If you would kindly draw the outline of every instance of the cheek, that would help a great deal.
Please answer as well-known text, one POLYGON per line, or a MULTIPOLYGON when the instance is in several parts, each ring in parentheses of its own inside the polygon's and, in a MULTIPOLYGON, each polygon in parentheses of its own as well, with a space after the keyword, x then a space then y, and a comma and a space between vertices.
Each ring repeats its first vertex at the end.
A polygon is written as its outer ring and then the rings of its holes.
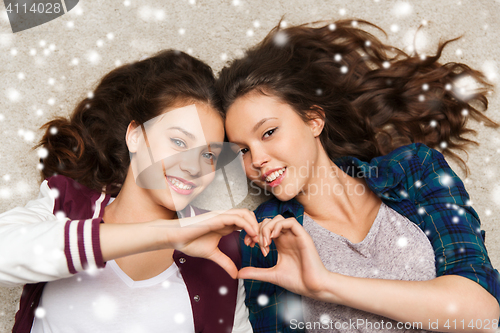
POLYGON ((247 177, 248 178, 252 180, 256 179, 260 179, 260 171, 252 166, 252 164, 250 156, 246 157, 244 157, 244 163, 245 173, 247 177))

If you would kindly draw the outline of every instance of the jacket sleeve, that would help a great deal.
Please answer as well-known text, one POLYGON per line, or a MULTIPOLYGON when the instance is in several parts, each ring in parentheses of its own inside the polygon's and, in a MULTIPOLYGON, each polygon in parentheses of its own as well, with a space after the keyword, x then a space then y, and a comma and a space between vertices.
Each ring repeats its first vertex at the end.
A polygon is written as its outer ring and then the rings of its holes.
POLYGON ((476 282, 482 286, 500 302, 500 277, 498 271, 492 267, 484 242, 484 231, 481 231, 479 217, 471 206, 471 202, 463 184, 459 177, 453 172, 441 153, 424 145, 419 145, 416 154, 421 167, 420 179, 414 179, 407 185, 416 205, 422 222, 420 226, 431 242, 435 253, 437 276, 448 275, 459 275, 476 282))
POLYGON ((62 213, 54 214, 55 201, 58 195, 57 189, 50 189, 47 179, 41 184, 39 197, 27 203, 25 207, 18 207, 0 214, 0 287, 10 287, 24 284, 55 280, 68 277, 84 269, 104 267, 99 240, 99 223, 103 220, 99 218, 82 220, 70 220, 62 213))

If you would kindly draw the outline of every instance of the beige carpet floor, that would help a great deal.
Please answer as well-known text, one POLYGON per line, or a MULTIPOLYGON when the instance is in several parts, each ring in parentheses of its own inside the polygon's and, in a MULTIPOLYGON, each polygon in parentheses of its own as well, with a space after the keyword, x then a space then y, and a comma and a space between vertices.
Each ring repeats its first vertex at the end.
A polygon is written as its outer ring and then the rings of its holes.
MULTIPOLYGON (((41 136, 39 127, 56 115, 68 115, 77 101, 86 96, 101 76, 119 64, 138 59, 164 48, 177 48, 209 62, 217 72, 229 60, 242 54, 242 50, 262 39, 282 16, 289 25, 325 19, 355 18, 368 20, 381 26, 388 34, 387 41, 409 51, 414 41, 418 52, 431 54, 440 40, 464 36, 446 49, 443 60, 464 62, 475 68, 483 70, 493 83, 499 83, 500 0, 357 0, 353 1, 327 0, 282 0, 278 1, 248 0, 81 0, 78 6, 63 16, 40 26, 14 34, 11 32, 3 1, 0 9, 0 212, 22 205, 38 194, 37 152, 29 150, 41 136), (417 27, 426 23, 416 36, 417 27)), ((480 147, 470 151, 468 164, 472 172, 464 181, 486 232, 486 243, 493 265, 500 269, 500 243, 496 241, 500 236, 500 132, 474 123, 480 147)), ((0 288, 0 332, 10 332, 21 289, 22 288, 0 288)), ((498 92, 491 96, 489 114, 495 121, 500 121, 498 92)), ((459 176, 465 177, 458 165, 450 161, 459 176)), ((248 207, 253 208, 259 202, 255 199, 248 207)))

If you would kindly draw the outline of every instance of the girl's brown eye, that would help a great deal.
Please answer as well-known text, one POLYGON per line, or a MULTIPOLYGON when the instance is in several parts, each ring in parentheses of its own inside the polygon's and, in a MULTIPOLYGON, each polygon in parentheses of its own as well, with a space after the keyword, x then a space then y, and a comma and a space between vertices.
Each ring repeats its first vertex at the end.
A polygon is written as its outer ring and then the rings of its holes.
POLYGON ((266 132, 265 132, 263 137, 267 137, 266 136, 268 137, 272 135, 276 130, 278 128, 274 128, 270 130, 266 132))
POLYGON ((244 155, 247 151, 248 153, 248 148, 243 148, 241 150, 240 148, 240 152, 244 155))

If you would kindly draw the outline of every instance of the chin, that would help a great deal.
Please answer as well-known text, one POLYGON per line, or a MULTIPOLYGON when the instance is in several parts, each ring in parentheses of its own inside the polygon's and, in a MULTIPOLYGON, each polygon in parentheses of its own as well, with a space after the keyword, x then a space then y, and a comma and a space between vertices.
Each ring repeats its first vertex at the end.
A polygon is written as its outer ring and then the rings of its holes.
POLYGON ((282 190, 281 186, 276 188, 274 188, 271 192, 275 197, 281 201, 288 201, 296 197, 297 195, 298 194, 293 191, 289 191, 282 190))

